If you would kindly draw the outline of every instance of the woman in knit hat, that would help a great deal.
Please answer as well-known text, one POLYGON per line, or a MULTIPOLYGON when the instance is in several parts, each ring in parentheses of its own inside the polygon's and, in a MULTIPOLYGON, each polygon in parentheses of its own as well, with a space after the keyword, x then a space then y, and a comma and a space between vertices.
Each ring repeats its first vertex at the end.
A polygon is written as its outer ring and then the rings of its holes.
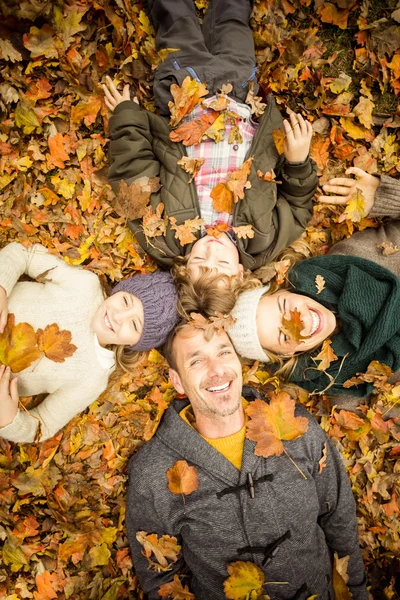
MULTIPOLYGON (((390 243, 395 247, 400 247, 400 221, 392 221, 376 229, 371 229, 358 233, 334 246, 326 256, 304 260, 293 267, 289 273, 288 289, 276 291, 268 286, 261 286, 240 295, 232 313, 237 322, 229 329, 229 334, 238 353, 248 358, 279 364, 278 372, 310 391, 321 391, 329 387, 329 394, 347 394, 364 396, 372 392, 372 384, 360 384, 355 388, 343 388, 344 382, 356 374, 365 372, 373 359, 389 366, 394 372, 400 368, 400 255, 395 253, 384 257, 378 245, 390 243), (316 357, 325 339, 332 340, 332 349, 337 357, 325 371, 318 370, 316 357), (292 332, 296 316, 301 320, 298 325, 301 339, 292 332), (318 275, 323 277, 324 285, 322 291, 317 290, 316 279, 318 275)), ((400 217, 400 182, 385 176, 375 177, 353 167, 346 174, 356 174, 360 179, 343 178, 331 180, 323 189, 338 195, 321 197, 320 202, 344 204, 358 188, 363 192, 369 216, 383 216, 400 217)))
POLYGON ((164 343, 170 331, 178 321, 176 309, 176 290, 170 274, 157 272, 145 275, 136 275, 120 282, 113 289, 109 297, 105 298, 99 279, 94 273, 68 264, 47 252, 43 246, 37 244, 27 248, 17 243, 10 243, 0 251, 0 357, 8 366, 0 366, 0 436, 8 440, 22 442, 43 441, 57 433, 69 420, 92 403, 105 389, 110 375, 117 366, 128 371, 142 358, 145 352, 164 343), (19 410, 18 392, 24 396, 48 393, 42 404, 31 410, 19 410), (24 274, 37 281, 17 281, 24 274))

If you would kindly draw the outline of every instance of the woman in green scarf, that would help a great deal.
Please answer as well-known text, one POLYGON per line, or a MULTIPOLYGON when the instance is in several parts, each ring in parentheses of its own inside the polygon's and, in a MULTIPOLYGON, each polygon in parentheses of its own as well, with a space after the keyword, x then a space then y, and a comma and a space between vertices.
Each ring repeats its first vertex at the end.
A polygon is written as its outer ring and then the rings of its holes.
MULTIPOLYGON (((237 322, 229 329, 229 334, 238 353, 247 358, 279 364, 278 372, 288 379, 313 392, 320 392, 329 388, 329 393, 365 396, 372 390, 372 385, 364 383, 349 389, 342 387, 349 378, 366 371, 370 362, 374 359, 396 371, 400 369, 400 254, 385 256, 378 247, 383 243, 391 244, 392 249, 400 248, 400 221, 393 220, 379 228, 360 232, 334 246, 327 255, 302 261, 290 269, 288 288, 275 291, 268 286, 258 287, 240 295, 232 312, 237 322), (317 369, 322 357, 317 358, 322 344, 328 340, 336 357, 324 370, 317 369)), ((334 204, 344 204, 358 188, 362 190, 369 216, 381 216, 400 217, 400 182, 386 176, 372 176, 357 168, 351 168, 346 173, 357 175, 359 179, 343 178, 331 180, 324 190, 337 195, 320 197, 319 201, 334 204)))

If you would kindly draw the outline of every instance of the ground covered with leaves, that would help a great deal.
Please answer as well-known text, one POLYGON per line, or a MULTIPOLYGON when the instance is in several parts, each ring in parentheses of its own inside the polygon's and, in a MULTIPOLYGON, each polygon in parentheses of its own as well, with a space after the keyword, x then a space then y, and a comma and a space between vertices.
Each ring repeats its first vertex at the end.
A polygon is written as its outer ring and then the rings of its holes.
MULTIPOLYGON (((131 272, 151 272, 156 266, 145 256, 113 206, 114 197, 107 183, 107 114, 101 86, 107 73, 117 81, 132 83, 141 105, 153 111, 152 78, 160 57, 155 50, 153 29, 139 0, 84 0, 69 3, 58 0, 1 0, 0 51, 1 66, 0 105, 2 116, 0 135, 0 246, 15 239, 27 246, 38 241, 71 263, 93 270, 109 285, 131 272)), ((151 437, 174 394, 162 357, 155 350, 134 376, 115 376, 103 396, 52 439, 42 444, 12 444, 0 439, 0 532, 1 546, 0 598, 48 600, 59 598, 111 600, 142 597, 129 554, 124 525, 127 460, 132 453, 151 437)), ((252 22, 259 68, 258 77, 264 94, 273 93, 283 113, 287 105, 311 119, 315 133, 311 150, 323 182, 354 165, 373 173, 377 171, 395 176, 399 170, 400 9, 393 0, 255 0, 252 22)), ((389 385, 379 366, 371 376, 378 388, 372 404, 360 415, 330 408, 323 396, 311 398, 293 389, 290 393, 309 407, 341 450, 358 504, 361 544, 374 598, 396 598, 395 576, 400 570, 399 474, 400 470, 400 428, 390 416, 391 407, 399 403, 400 387, 389 385)), ((326 252, 330 245, 357 230, 376 223, 352 212, 340 219, 341 208, 317 205, 306 238, 316 255, 326 252)), ((246 372, 246 381, 267 391, 280 384, 256 366, 246 372)), ((195 0, 201 17, 208 0, 195 0)), ((286 265, 276 264, 278 278, 286 265)))

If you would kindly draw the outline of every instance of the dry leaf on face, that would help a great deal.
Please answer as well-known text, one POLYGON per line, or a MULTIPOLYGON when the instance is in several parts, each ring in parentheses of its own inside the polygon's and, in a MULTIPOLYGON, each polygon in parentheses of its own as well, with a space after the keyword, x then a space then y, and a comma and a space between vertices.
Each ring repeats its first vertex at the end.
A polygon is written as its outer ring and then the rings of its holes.
POLYGON ((338 224, 348 219, 353 222, 360 222, 362 218, 366 216, 364 196, 362 190, 357 188, 355 193, 351 197, 347 203, 344 212, 340 215, 338 219, 338 224))
POLYGON ((199 144, 202 138, 205 133, 219 116, 218 111, 213 113, 206 113, 202 114, 200 119, 193 120, 182 125, 169 133, 169 139, 175 143, 182 142, 184 146, 190 146, 199 144))
POLYGON ((313 359, 316 361, 321 361, 317 368, 318 370, 323 371, 327 370, 330 366, 331 362, 332 362, 338 359, 331 347, 332 341, 328 339, 324 340, 322 348, 318 355, 313 359))
POLYGON ((217 238, 221 237, 222 234, 227 232, 230 230, 230 226, 228 224, 224 223, 218 223, 211 226, 206 226, 205 231, 207 235, 217 238))
POLYGON ((196 105, 200 102, 201 98, 207 95, 208 91, 204 83, 199 83, 196 79, 192 79, 188 76, 183 80, 182 85, 172 84, 170 90, 174 100, 169 102, 168 105, 171 114, 170 125, 172 128, 176 127, 183 117, 191 112, 196 105))
POLYGON ((212 316, 208 319, 198 313, 190 312, 191 321, 188 321, 188 324, 196 328, 204 331, 204 337, 206 341, 210 341, 215 333, 221 333, 228 330, 235 322, 235 319, 230 315, 225 315, 216 311, 214 316, 212 316))
POLYGON ((400 248, 398 246, 394 246, 392 242, 383 242, 379 244, 376 247, 382 250, 382 254, 385 256, 389 256, 399 252, 400 248))
POLYGON ((37 346, 37 335, 32 326, 27 323, 19 323, 15 326, 15 315, 9 312, 7 323, 3 331, 0 335, 0 364, 11 367, 10 368, 13 373, 17 373, 29 367, 32 363, 40 358, 41 353, 37 346))
POLYGON ((244 225, 242 226, 236 227, 232 227, 233 232, 234 232, 239 239, 244 239, 248 238, 250 239, 254 238, 255 233, 253 228, 252 225, 244 225))
POLYGON ((145 209, 145 214, 143 215, 142 224, 143 231, 146 238, 152 238, 161 236, 165 235, 166 231, 166 227, 168 222, 168 216, 161 217, 164 209, 164 204, 161 202, 159 203, 154 214, 152 210, 152 206, 147 206, 145 209))
POLYGON ((315 280, 315 282, 317 290, 317 294, 319 294, 325 289, 325 285, 326 283, 324 278, 320 275, 316 275, 315 280))
POLYGON ((191 593, 186 585, 183 587, 178 575, 174 575, 173 581, 162 585, 158 590, 158 594, 163 598, 170 598, 173 600, 195 600, 195 596, 191 593))
POLYGON ((250 419, 247 423, 246 428, 246 437, 251 440, 256 442, 255 455, 267 458, 274 455, 279 456, 285 451, 283 441, 295 440, 303 435, 308 429, 308 421, 306 417, 295 417, 295 403, 286 392, 281 392, 277 394, 272 394, 269 404, 259 399, 249 403, 245 410, 250 419))
POLYGON ((282 128, 276 129, 272 131, 272 134, 275 146, 279 154, 283 154, 284 150, 285 144, 286 135, 282 128))
POLYGON ((65 361, 65 359, 73 355, 77 348, 75 345, 70 343, 72 338, 71 332, 67 330, 60 330, 57 324, 53 323, 54 324, 47 325, 44 330, 40 329, 37 330, 38 344, 39 350, 50 360, 60 363, 65 361))
POLYGON ((197 469, 193 466, 191 466, 184 460, 180 460, 175 462, 174 466, 167 470, 166 474, 168 482, 168 489, 173 493, 178 495, 181 494, 188 495, 197 490, 199 485, 197 469))
POLYGON ((323 448, 321 460, 320 458, 319 463, 319 473, 322 473, 323 469, 326 467, 327 453, 327 443, 325 440, 323 448))
POLYGON ((290 310, 290 318, 286 320, 285 316, 282 316, 282 325, 279 329, 289 338, 297 344, 301 343, 304 339, 309 339, 310 336, 305 336, 300 333, 304 330, 304 324, 301 318, 301 313, 295 308, 294 310, 290 310))
POLYGON ((178 159, 177 164, 182 167, 182 169, 192 176, 189 178, 188 183, 192 182, 192 181, 196 175, 203 164, 205 159, 203 158, 198 159, 194 159, 184 156, 179 160, 178 159))
POLYGON ((233 210, 234 198, 233 192, 228 189, 226 183, 221 182, 212 188, 210 193, 210 197, 212 198, 214 210, 218 212, 225 212, 231 214, 233 210))
POLYGON ((241 600, 249 598, 259 599, 259 595, 264 593, 263 587, 265 580, 264 574, 261 568, 252 562, 246 561, 237 561, 227 565, 227 569, 229 576, 224 583, 224 590, 225 596, 231 600, 241 600))
POLYGON ((138 531, 136 534, 137 541, 144 547, 143 556, 145 556, 148 562, 149 568, 157 572, 164 572, 170 570, 173 564, 178 560, 178 556, 181 551, 181 547, 178 543, 176 537, 167 535, 159 536, 155 533, 149 534, 143 531, 138 531))
POLYGON ((335 551, 334 557, 334 561, 332 579, 332 583, 334 590, 336 600, 351 600, 352 595, 350 591, 347 586, 349 575, 347 574, 348 564, 350 557, 349 555, 339 559, 338 555, 335 551))
POLYGON ((176 217, 168 217, 171 225, 171 230, 175 231, 175 238, 177 238, 182 246, 189 243, 194 242, 197 238, 193 233, 200 230, 204 224, 204 220, 197 216, 193 219, 186 220, 182 225, 176 225, 176 217))
POLYGON ((135 220, 141 218, 145 213, 145 209, 150 200, 151 193, 157 192, 161 187, 158 177, 151 178, 144 176, 137 179, 129 185, 125 181, 121 181, 119 185, 117 195, 113 203, 113 208, 120 216, 130 220, 135 220))

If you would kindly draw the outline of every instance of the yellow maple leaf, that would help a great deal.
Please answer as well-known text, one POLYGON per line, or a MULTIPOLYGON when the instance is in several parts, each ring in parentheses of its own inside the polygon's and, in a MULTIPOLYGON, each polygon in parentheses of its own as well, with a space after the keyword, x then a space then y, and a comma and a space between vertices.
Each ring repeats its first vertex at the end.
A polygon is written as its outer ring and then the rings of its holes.
POLYGON ((341 215, 339 216, 338 221, 340 223, 346 220, 350 220, 352 222, 360 222, 362 218, 366 216, 365 206, 365 202, 363 192, 357 188, 356 191, 350 198, 346 205, 345 209, 341 215))
POLYGON ((259 595, 264 593, 263 586, 265 581, 264 574, 261 568, 255 564, 249 561, 237 561, 227 565, 229 576, 224 583, 224 592, 227 598, 231 600, 244 600, 248 598, 258 598, 259 595))

